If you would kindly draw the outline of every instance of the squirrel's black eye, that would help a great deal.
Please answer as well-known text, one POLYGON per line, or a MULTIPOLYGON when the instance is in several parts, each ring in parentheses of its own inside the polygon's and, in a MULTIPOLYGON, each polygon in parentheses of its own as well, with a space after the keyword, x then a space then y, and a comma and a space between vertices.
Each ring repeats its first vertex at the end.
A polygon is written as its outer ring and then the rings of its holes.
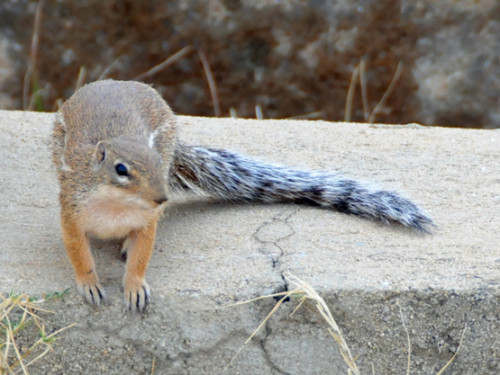
POLYGON ((115 167, 115 169, 116 173, 120 176, 128 176, 129 174, 128 168, 123 164, 122 163, 118 163, 115 167))

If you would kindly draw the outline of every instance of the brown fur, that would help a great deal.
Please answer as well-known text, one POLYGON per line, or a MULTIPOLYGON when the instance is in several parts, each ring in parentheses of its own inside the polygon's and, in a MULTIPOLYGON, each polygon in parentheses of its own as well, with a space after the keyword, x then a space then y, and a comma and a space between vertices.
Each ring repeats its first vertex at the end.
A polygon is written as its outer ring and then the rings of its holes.
POLYGON ((175 119, 170 109, 154 90, 146 85, 134 82, 102 81, 82 87, 62 107, 58 114, 52 135, 53 145, 53 160, 57 170, 61 188, 60 195, 63 241, 74 269, 78 288, 88 302, 100 305, 105 294, 96 271, 89 244, 89 237, 105 239, 114 238, 124 238, 124 250, 127 254, 127 264, 123 283, 127 308, 132 311, 145 309, 149 294, 149 288, 145 280, 146 269, 153 249, 156 231, 156 224, 165 207, 167 196, 167 184, 165 179, 173 155, 175 140, 175 119), (119 176, 114 168, 120 163, 128 167, 128 176, 119 176))
POLYGON ((334 173, 306 171, 269 164, 229 151, 181 144, 175 138, 175 116, 160 95, 147 85, 136 82, 100 81, 85 86, 77 91, 62 107, 57 116, 53 132, 53 160, 57 170, 60 183, 61 220, 64 244, 75 271, 78 288, 88 302, 99 305, 104 297, 104 291, 99 281, 89 246, 89 237, 108 238, 124 238, 123 251, 128 256, 124 282, 126 308, 132 311, 143 310, 147 303, 150 290, 145 280, 145 273, 154 245, 157 221, 165 208, 169 187, 173 189, 207 193, 221 199, 243 202, 287 202, 314 205, 388 223, 397 223, 422 233, 430 233, 434 225, 433 220, 415 204, 398 193, 381 189, 334 173))

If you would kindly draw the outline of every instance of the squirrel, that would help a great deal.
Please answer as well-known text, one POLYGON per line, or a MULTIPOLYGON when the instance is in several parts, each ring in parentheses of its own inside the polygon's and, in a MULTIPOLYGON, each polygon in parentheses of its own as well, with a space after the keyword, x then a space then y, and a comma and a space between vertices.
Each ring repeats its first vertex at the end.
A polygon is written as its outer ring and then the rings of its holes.
POLYGON ((127 257, 123 283, 126 308, 132 312, 144 310, 150 298, 150 289, 145 279, 146 270, 153 250, 158 221, 165 209, 170 191, 202 191, 222 200, 242 202, 287 202, 312 205, 373 219, 388 223, 395 222, 423 233, 430 233, 434 224, 431 218, 413 203, 395 192, 377 189, 335 173, 305 171, 265 163, 230 151, 182 144, 176 137, 176 116, 157 91, 142 82, 104 80, 88 84, 78 89, 61 107, 57 113, 52 133, 52 155, 60 186, 61 224, 63 242, 74 270, 78 289, 87 302, 99 306, 105 297, 105 292, 98 278, 89 243, 89 238, 112 239, 123 239, 122 254, 127 257))

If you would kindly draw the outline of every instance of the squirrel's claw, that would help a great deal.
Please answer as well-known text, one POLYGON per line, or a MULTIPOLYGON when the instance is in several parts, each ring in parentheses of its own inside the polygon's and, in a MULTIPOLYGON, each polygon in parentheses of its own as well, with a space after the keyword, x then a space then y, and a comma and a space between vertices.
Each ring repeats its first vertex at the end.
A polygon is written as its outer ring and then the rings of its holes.
POLYGON ((147 305, 150 299, 150 290, 148 285, 143 279, 138 285, 134 286, 125 286, 125 302, 127 311, 129 311, 133 313, 138 312, 143 312, 147 305))
POLYGON ((83 296, 87 303, 95 305, 99 307, 106 296, 104 289, 99 283, 92 285, 78 285, 78 289, 81 295, 83 296))

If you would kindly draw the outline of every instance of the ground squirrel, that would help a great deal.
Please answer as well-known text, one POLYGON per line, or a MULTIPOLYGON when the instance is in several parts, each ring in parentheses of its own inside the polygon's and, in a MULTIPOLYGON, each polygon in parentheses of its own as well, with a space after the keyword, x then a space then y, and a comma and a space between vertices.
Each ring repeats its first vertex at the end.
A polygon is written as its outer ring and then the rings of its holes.
POLYGON ((232 201, 289 202, 315 205, 386 222, 396 222, 420 232, 428 232, 433 225, 433 221, 414 204, 397 193, 376 189, 334 173, 304 171, 263 163, 229 151, 181 144, 176 137, 176 119, 170 108, 158 93, 148 85, 136 82, 106 80, 88 84, 75 92, 63 105, 57 114, 52 135, 53 161, 57 170, 60 186, 61 222, 64 245, 75 272, 78 289, 88 302, 99 305, 105 296, 96 271, 89 244, 90 236, 104 239, 123 238, 123 252, 127 255, 126 268, 123 281, 126 307, 129 311, 144 310, 151 292, 145 280, 146 269, 154 246, 157 222, 164 210, 170 190, 201 190, 215 197, 232 201))

